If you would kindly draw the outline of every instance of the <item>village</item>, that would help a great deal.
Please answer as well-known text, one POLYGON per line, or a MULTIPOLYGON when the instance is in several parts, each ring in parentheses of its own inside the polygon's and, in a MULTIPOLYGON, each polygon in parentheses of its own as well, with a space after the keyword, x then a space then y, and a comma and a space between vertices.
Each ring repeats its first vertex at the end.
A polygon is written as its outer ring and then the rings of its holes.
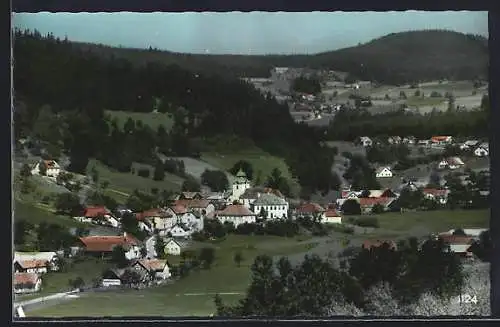
MULTIPOLYGON (((358 214, 368 216, 389 212, 400 211, 403 219, 405 210, 422 210, 417 207, 409 209, 397 204, 404 190, 420 191, 423 198, 435 204, 435 208, 446 207, 451 190, 443 177, 439 185, 431 185, 432 181, 402 180, 397 188, 388 188, 373 190, 346 188, 341 191, 339 196, 330 202, 323 200, 317 202, 297 199, 288 199, 277 189, 253 185, 241 168, 237 173, 229 190, 222 192, 182 192, 172 197, 168 206, 151 208, 140 212, 134 212, 122 204, 112 210, 102 206, 85 206, 80 215, 76 215, 71 218, 84 224, 108 227, 109 234, 79 236, 79 241, 68 249, 58 249, 52 252, 27 253, 16 251, 13 263, 15 293, 20 295, 40 292, 43 288, 43 274, 58 274, 58 262, 67 258, 83 255, 105 260, 115 257, 119 247, 126 263, 106 270, 93 287, 118 287, 126 285, 151 285, 167 283, 180 273, 179 266, 173 264, 172 258, 178 258, 191 249, 193 242, 202 238, 215 239, 213 223, 225 227, 230 231, 255 230, 255 225, 264 227, 274 222, 298 221, 309 218, 313 223, 328 226, 326 234, 333 229, 356 227, 349 215, 358 214), (139 229, 145 236, 142 241, 130 233, 121 230, 124 217, 133 217, 139 229), (207 224, 212 225, 207 233, 207 224)), ((488 156, 488 142, 469 139, 458 142, 451 136, 437 136, 427 140, 419 140, 409 137, 390 137, 386 142, 392 144, 400 143, 419 147, 443 149, 450 146, 469 152, 469 157, 484 158, 488 156)), ((467 258, 473 257, 470 247, 487 228, 463 228, 458 224, 454 229, 430 236, 439 237, 449 243, 452 251, 467 258)), ((457 173, 464 185, 470 182, 464 162, 459 156, 443 158, 434 165, 438 172, 457 173)), ((45 179, 55 182, 60 174, 66 173, 53 159, 33 163, 31 175, 43 175, 45 179)), ((396 177, 391 166, 374 169, 378 181, 396 177)), ((380 143, 380 140, 360 136, 357 144, 367 149, 380 143)), ((394 240, 377 239, 363 242, 361 247, 377 246, 394 240)), ((478 193, 486 199, 489 195, 489 189, 480 189, 478 193)), ((489 168, 475 170, 488 175, 489 168)), ((76 282, 76 288, 83 287, 76 282)), ((365 227, 371 227, 367 222, 365 227)))

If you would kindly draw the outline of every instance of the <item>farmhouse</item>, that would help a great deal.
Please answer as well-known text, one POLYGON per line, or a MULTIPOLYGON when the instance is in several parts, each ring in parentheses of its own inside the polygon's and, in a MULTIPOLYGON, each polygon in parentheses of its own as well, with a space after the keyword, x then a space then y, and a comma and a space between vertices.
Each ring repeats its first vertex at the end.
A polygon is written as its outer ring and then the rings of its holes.
POLYGON ((46 273, 50 270, 50 263, 46 260, 18 260, 14 262, 14 271, 17 273, 33 273, 37 274, 46 273))
POLYGON ((194 232, 188 228, 183 224, 177 224, 171 228, 168 233, 173 237, 176 238, 182 238, 186 239, 194 232))
POLYGON ((449 191, 445 189, 425 188, 422 191, 425 199, 426 198, 427 199, 436 201, 444 206, 447 202, 447 198, 449 191))
POLYGON ((173 212, 169 212, 166 210, 159 208, 153 208, 140 213, 136 213, 136 217, 139 222, 143 222, 147 223, 151 226, 153 230, 157 230, 159 232, 165 232, 173 227, 177 221, 177 218, 175 217, 173 212))
POLYGON ((40 260, 45 261, 49 263, 49 269, 53 271, 57 271, 59 269, 58 264, 58 256, 56 252, 15 252, 14 259, 14 261, 25 261, 40 260))
POLYGON ((446 235, 442 234, 438 237, 450 246, 450 251, 458 255, 462 256, 471 257, 472 253, 470 250, 471 244, 472 246, 473 241, 472 237, 468 236, 450 235, 446 235))
POLYGON ((110 210, 103 206, 90 206, 85 208, 81 215, 73 218, 81 222, 87 222, 104 225, 109 225, 115 227, 119 227, 120 223, 112 214, 110 210))
POLYGON ((368 137, 364 136, 362 136, 359 141, 362 146, 367 147, 371 147, 373 144, 372 140, 368 137))
POLYGON ((115 247, 120 246, 125 250, 125 255, 128 260, 136 259, 141 257, 141 244, 139 240, 132 236, 127 233, 124 233, 123 236, 94 236, 80 237, 79 239, 82 245, 83 251, 89 254, 98 256, 103 257, 111 255, 112 252, 115 247))
POLYGON ((314 203, 305 203, 298 207, 296 210, 297 217, 307 217, 316 218, 320 221, 323 221, 325 218, 325 214, 326 210, 318 204, 314 203))
POLYGON ((451 157, 447 159, 444 159, 438 163, 438 167, 439 169, 443 169, 447 168, 451 170, 455 170, 460 168, 464 166, 465 165, 463 161, 458 157, 451 157))
POLYGON ((56 161, 52 160, 43 160, 33 165, 31 172, 32 175, 44 175, 50 177, 56 178, 60 173, 61 169, 59 165, 56 161))
POLYGON ((167 239, 165 243, 165 248, 164 252, 168 255, 180 255, 183 250, 188 247, 188 243, 187 242, 174 239, 167 239))
POLYGON ((467 140, 467 141, 461 144, 459 148, 462 150, 468 150, 473 148, 477 146, 479 142, 480 141, 474 140, 467 140))
POLYGON ((454 139, 450 136, 433 136, 432 138, 431 136, 431 141, 433 144, 440 145, 450 144, 453 140, 454 139))
POLYGON ((482 144, 474 150, 474 155, 478 157, 482 157, 489 156, 489 146, 486 142, 485 144, 482 144))
POLYGON ((324 214, 321 222, 327 224, 331 224, 335 223, 338 224, 342 223, 342 218, 340 214, 334 209, 327 209, 324 214))
POLYGON ((147 260, 149 259, 141 259, 134 262, 131 266, 135 270, 141 273, 139 274, 148 276, 148 279, 154 281, 159 281, 167 279, 171 277, 170 269, 168 265, 166 260, 153 259, 147 260))
POLYGON ((200 192, 183 192, 182 191, 176 200, 200 200, 204 198, 200 192))
POLYGON ((399 136, 391 136, 393 137, 388 137, 387 142, 390 144, 400 144, 402 142, 402 138, 399 136))
POLYGON ((224 209, 216 213, 217 218, 222 224, 227 221, 233 223, 236 228, 239 224, 249 223, 256 223, 256 214, 249 210, 246 206, 239 204, 236 205, 229 205, 224 209))
POLYGON ((263 212, 265 213, 265 218, 269 219, 282 218, 288 218, 288 213, 289 205, 287 201, 280 197, 273 194, 259 194, 257 199, 253 203, 253 211, 257 216, 263 212))
POLYGON ((389 178, 393 177, 393 173, 390 167, 381 167, 376 170, 376 177, 379 178, 389 178))
POLYGON ((21 294, 32 293, 37 292, 41 290, 42 282, 41 276, 35 273, 27 273, 23 272, 19 273, 17 271, 14 275, 13 286, 15 294, 21 294))
POLYGON ((379 198, 359 198, 359 202, 361 209, 362 213, 371 213, 375 205, 378 204, 382 206, 384 210, 387 210, 389 206, 395 199, 393 198, 381 197, 377 197, 379 198))

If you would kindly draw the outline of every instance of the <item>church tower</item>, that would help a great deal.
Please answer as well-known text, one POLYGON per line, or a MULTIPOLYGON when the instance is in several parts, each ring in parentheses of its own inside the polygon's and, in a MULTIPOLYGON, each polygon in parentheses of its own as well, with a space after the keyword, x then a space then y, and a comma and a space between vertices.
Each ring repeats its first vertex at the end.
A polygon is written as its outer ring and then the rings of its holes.
POLYGON ((232 187, 232 191, 231 202, 235 200, 238 200, 243 193, 249 188, 251 187, 250 182, 247 177, 244 171, 240 169, 236 175, 236 180, 233 182, 232 187))

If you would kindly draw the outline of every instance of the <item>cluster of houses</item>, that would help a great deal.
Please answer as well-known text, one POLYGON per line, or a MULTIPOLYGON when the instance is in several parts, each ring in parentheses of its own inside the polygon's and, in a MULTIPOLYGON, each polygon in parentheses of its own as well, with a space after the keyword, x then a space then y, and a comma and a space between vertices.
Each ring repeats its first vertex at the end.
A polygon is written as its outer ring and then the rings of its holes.
MULTIPOLYGON (((392 136, 387 139, 387 144, 399 144, 414 145, 432 147, 443 147, 449 145, 457 146, 461 151, 468 151, 474 154, 474 156, 481 157, 489 156, 489 143, 471 139, 463 142, 456 142, 452 136, 434 136, 429 139, 424 139, 418 140, 412 136, 404 137, 396 136, 392 136)), ((358 139, 356 143, 364 147, 371 147, 375 144, 379 144, 382 142, 373 140, 367 136, 363 136, 358 139)))
POLYGON ((14 294, 23 294, 37 292, 41 290, 42 284, 42 275, 50 271, 55 271, 59 270, 58 261, 58 254, 55 252, 45 252, 29 253, 15 252, 13 260, 13 271, 14 275, 13 284, 14 294))

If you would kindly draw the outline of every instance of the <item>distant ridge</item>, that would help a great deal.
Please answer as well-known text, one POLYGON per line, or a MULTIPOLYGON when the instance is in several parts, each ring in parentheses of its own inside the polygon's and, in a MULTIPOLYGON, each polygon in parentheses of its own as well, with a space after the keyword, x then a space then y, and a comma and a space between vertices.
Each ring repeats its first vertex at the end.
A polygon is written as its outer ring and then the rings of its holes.
POLYGON ((441 79, 486 79, 488 63, 488 41, 486 37, 443 30, 424 30, 393 33, 353 47, 310 55, 225 55, 180 53, 151 49, 140 49, 120 48, 88 43, 70 42, 74 48, 109 58, 113 57, 126 59, 137 65, 143 65, 149 62, 165 64, 175 64, 190 70, 225 74, 237 77, 268 77, 271 69, 276 66, 321 68, 348 72, 360 79, 368 79, 383 83, 392 84, 441 79))

